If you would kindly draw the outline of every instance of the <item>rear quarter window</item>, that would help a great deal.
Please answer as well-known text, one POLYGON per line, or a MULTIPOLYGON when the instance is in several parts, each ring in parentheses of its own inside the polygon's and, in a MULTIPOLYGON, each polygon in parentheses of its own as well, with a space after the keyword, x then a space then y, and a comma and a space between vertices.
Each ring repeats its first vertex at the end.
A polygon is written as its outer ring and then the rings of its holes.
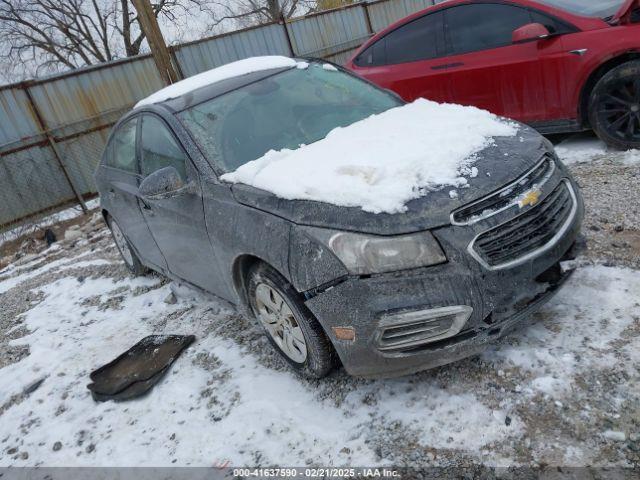
POLYGON ((386 41, 384 37, 370 46, 357 57, 355 61, 356 65, 364 67, 386 65, 386 41))

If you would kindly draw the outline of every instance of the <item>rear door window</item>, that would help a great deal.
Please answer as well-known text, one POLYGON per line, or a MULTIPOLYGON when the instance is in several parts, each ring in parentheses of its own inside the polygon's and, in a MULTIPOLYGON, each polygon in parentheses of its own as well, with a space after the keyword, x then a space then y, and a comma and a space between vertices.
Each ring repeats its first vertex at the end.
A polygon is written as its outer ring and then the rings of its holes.
POLYGON ((142 120, 141 137, 142 173, 145 177, 158 170, 170 166, 175 168, 181 176, 183 180, 186 180, 186 162, 187 158, 185 153, 165 123, 159 118, 153 115, 145 115, 142 120))
POLYGON ((137 124, 138 118, 136 117, 122 124, 114 134, 107 150, 107 165, 111 167, 137 174, 136 139, 137 124))
POLYGON ((511 45, 513 31, 531 22, 531 15, 527 9, 511 5, 497 4, 485 4, 481 3, 459 6, 450 8, 445 11, 445 23, 452 54, 460 54, 496 48, 511 45))

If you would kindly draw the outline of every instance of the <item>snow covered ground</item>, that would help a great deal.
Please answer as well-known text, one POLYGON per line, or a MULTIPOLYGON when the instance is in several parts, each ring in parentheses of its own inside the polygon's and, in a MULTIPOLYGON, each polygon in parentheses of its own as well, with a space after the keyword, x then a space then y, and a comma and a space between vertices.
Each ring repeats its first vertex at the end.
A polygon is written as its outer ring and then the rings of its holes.
MULTIPOLYGON (((0 232, 0 247, 6 242, 17 239, 22 236, 28 235, 38 230, 55 224, 64 221, 79 217, 83 212, 79 205, 59 211, 52 215, 47 216, 37 221, 31 222, 20 227, 2 232, 0 232)), ((99 203, 99 199, 96 198, 86 202, 87 209, 92 210, 98 207, 99 203)))
POLYGON ((622 163, 628 165, 640 165, 640 150, 630 150, 626 152, 621 152, 609 149, 605 144, 591 133, 586 133, 571 137, 556 146, 557 153, 567 165, 591 162, 591 161, 604 158, 613 155, 617 156, 622 163))
MULTIPOLYGON (((230 305, 174 285, 178 303, 164 303, 173 286, 157 276, 132 278, 123 267, 107 231, 100 223, 86 222, 81 240, 61 243, 0 272, 0 466, 23 465, 70 466, 213 465, 229 461, 231 465, 369 465, 452 466, 479 463, 487 465, 637 466, 640 460, 640 271, 625 267, 623 262, 584 258, 570 283, 524 328, 495 345, 483 355, 417 375, 391 380, 355 380, 339 370, 321 382, 298 379, 272 350, 257 325, 239 315, 230 305), (162 382, 145 398, 121 403, 94 403, 87 388, 89 371, 109 361, 149 333, 195 334, 198 340, 181 355, 162 382)), ((577 163, 589 165, 585 153, 577 163)), ((640 205, 626 205, 627 210, 636 210, 640 205)))

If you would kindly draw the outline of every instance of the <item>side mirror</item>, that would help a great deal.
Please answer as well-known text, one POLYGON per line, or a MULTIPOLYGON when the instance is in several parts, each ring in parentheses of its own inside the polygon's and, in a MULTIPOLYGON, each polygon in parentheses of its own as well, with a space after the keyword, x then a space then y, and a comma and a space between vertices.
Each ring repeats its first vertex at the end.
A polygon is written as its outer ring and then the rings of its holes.
POLYGON ((548 29, 543 25, 539 23, 532 23, 523 26, 515 30, 512 35, 512 42, 515 44, 524 43, 528 42, 535 41, 547 38, 551 35, 548 29))
POLYGON ((153 198, 158 198, 169 197, 178 192, 186 186, 178 171, 174 167, 170 166, 158 170, 147 176, 141 183, 139 189, 140 194, 144 197, 153 198))

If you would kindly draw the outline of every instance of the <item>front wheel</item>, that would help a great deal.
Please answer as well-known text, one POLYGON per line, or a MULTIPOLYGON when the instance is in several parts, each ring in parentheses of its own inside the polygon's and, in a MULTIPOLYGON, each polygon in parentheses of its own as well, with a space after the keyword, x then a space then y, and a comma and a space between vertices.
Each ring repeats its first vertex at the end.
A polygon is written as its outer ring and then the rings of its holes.
POLYGON ((334 349, 319 323, 300 300, 297 292, 276 270, 264 264, 258 264, 251 269, 248 278, 248 296, 252 311, 264 328, 271 343, 282 357, 297 371, 310 378, 321 378, 327 375, 336 365, 336 357, 334 349))
POLYGON ((611 147, 623 150, 640 148, 640 61, 631 61, 614 68, 604 75, 596 85, 591 95, 589 105, 589 119, 592 127, 600 138, 611 147))

